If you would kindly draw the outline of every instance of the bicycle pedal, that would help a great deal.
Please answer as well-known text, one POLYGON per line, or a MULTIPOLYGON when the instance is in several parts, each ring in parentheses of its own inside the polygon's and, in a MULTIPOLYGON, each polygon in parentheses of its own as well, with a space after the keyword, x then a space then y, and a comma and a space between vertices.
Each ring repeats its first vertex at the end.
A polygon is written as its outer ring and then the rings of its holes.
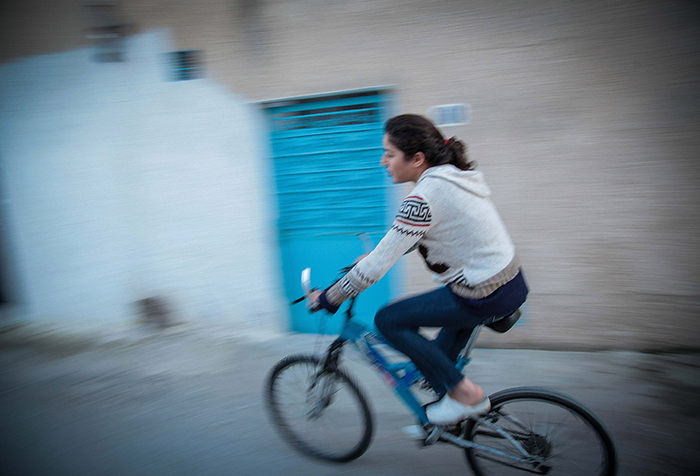
POLYGON ((432 446, 438 441, 445 430, 445 427, 441 426, 434 426, 428 433, 428 434, 424 441, 424 446, 432 446))
POLYGON ((423 442, 427 436, 427 433, 423 427, 423 426, 417 424, 403 427, 401 431, 402 431, 403 436, 409 439, 421 442, 423 442))

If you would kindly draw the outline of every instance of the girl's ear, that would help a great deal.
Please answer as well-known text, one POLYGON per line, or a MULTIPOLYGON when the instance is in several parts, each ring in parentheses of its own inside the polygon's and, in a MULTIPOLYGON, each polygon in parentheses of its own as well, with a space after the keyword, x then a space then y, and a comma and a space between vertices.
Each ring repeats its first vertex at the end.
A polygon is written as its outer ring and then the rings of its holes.
POLYGON ((423 166, 426 162, 426 160, 425 156, 423 152, 418 152, 412 157, 411 161, 411 165, 415 167, 419 167, 423 166))

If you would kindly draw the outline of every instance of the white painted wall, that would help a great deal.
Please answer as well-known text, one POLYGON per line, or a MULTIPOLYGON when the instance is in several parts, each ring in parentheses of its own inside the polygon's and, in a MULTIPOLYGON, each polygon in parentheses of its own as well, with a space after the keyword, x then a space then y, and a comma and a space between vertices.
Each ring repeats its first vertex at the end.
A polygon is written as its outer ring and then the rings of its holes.
POLYGON ((165 30, 127 38, 125 63, 96 63, 91 48, 31 58, 0 65, 0 158, 10 250, 17 267, 18 288, 23 301, 22 315, 30 320, 84 326, 134 322, 134 301, 149 296, 163 296, 175 303, 179 318, 187 321, 236 323, 265 330, 283 326, 286 315, 282 297, 274 229, 274 203, 264 145, 262 122, 255 109, 210 80, 169 82, 164 54, 174 49, 165 30))

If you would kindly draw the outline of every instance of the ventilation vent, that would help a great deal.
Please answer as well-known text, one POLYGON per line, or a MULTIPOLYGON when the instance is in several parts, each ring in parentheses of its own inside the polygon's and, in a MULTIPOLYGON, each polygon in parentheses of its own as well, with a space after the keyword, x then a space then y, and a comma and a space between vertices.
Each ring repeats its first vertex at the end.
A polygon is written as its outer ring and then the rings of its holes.
POLYGON ((272 119, 272 124, 275 131, 290 131, 295 130, 355 126, 360 127, 364 125, 382 123, 381 102, 384 98, 380 92, 373 91, 351 94, 339 94, 299 100, 285 100, 267 103, 266 106, 272 119))
POLYGON ((120 19, 114 1, 110 0, 91 0, 84 4, 87 25, 86 29, 88 38, 92 41, 96 48, 96 52, 94 56, 94 60, 100 62, 119 62, 124 61, 124 48, 123 39, 127 34, 130 25, 120 19))
POLYGON ((198 79, 203 76, 202 60, 202 54, 201 50, 188 50, 186 51, 181 51, 173 52, 169 54, 170 63, 172 78, 175 81, 180 81, 198 79))

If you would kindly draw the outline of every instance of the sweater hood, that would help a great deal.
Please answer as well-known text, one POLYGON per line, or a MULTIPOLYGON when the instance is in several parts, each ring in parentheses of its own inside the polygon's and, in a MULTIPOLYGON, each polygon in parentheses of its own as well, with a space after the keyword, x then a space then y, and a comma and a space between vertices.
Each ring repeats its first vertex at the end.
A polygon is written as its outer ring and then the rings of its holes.
POLYGON ((450 164, 432 167, 424 171, 417 183, 427 180, 444 180, 450 182, 459 187, 471 193, 480 197, 487 197, 491 195, 491 191, 484 179, 483 173, 475 170, 464 171, 450 164))

